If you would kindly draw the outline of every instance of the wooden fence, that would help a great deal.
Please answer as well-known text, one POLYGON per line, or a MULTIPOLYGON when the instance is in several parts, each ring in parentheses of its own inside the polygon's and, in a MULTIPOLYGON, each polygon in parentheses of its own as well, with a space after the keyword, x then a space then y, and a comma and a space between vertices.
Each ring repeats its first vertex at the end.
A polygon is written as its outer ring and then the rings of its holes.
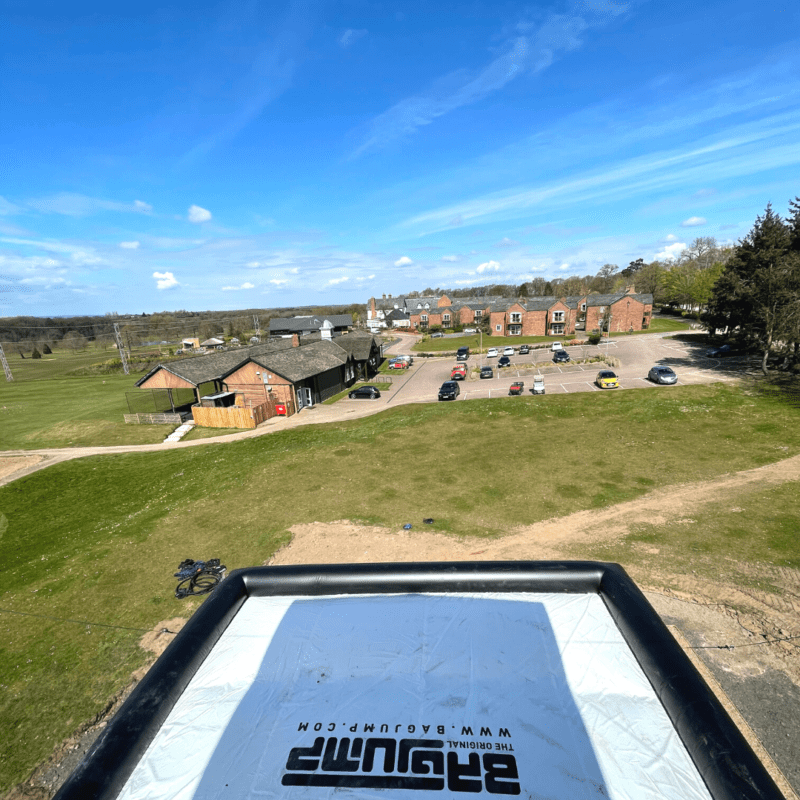
POLYGON ((273 404, 267 403, 262 403, 258 405, 241 405, 226 407, 205 407, 197 405, 192 407, 192 413, 196 425, 202 427, 236 428, 247 429, 255 428, 259 424, 275 415, 275 408, 273 404))
POLYGON ((141 413, 139 414, 124 414, 124 420, 126 424, 162 424, 179 425, 183 422, 180 414, 166 413, 141 413))

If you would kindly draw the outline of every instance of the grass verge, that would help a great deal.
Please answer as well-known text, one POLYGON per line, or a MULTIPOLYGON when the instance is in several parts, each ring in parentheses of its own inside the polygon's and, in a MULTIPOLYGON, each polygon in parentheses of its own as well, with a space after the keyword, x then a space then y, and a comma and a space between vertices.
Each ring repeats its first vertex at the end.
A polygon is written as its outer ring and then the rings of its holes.
MULTIPOLYGON (((461 536, 498 536, 519 525, 637 498, 654 487, 706 479, 730 471, 746 469, 800 453, 799 409, 776 394, 751 392, 729 385, 678 386, 667 392, 627 392, 517 398, 403 406, 360 420, 295 428, 257 438, 181 450, 88 458, 56 465, 0 488, 0 504, 4 577, 0 616, 4 646, 0 656, 0 738, 9 745, 0 753, 0 792, 24 778, 67 734, 98 712, 147 656, 137 645, 142 632, 163 620, 190 613, 195 605, 174 599, 172 574, 182 559, 220 557, 231 569, 265 562, 287 540, 291 525, 316 521, 360 520, 397 529, 406 522, 435 517, 434 530, 461 536), (406 464, 383 478, 375 464, 406 464)), ((763 543, 748 544, 747 557, 769 559, 774 556, 763 543)), ((727 539, 727 553, 734 553, 743 537, 727 539)))

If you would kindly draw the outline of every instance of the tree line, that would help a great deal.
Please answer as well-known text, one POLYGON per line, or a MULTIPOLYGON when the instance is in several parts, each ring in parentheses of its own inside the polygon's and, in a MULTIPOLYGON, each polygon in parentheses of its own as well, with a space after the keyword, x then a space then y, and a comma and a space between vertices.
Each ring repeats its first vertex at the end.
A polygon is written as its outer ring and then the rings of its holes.
POLYGON ((365 318, 366 304, 351 304, 346 306, 330 306, 288 307, 272 309, 246 309, 226 312, 214 311, 191 312, 182 310, 136 315, 120 315, 113 313, 95 316, 79 316, 58 318, 26 316, 0 318, 0 341, 6 354, 18 353, 22 358, 50 353, 52 349, 79 351, 91 346, 107 350, 115 348, 114 323, 119 326, 123 344, 128 350, 148 344, 164 342, 175 343, 186 337, 205 339, 216 337, 247 339, 255 333, 255 318, 257 318, 262 335, 267 336, 271 319, 303 315, 351 314, 356 324, 365 318))

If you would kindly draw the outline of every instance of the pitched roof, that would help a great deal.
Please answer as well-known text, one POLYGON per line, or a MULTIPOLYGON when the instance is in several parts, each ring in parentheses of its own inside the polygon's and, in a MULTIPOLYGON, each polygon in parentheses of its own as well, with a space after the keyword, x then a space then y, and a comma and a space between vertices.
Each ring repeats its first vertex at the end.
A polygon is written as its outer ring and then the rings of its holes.
POLYGON ((644 304, 653 304, 653 295, 651 294, 616 292, 618 293, 608 294, 588 295, 586 301, 587 307, 594 306, 606 306, 611 305, 625 298, 632 298, 644 304))
POLYGON ((286 318, 275 318, 270 321, 270 332, 277 331, 299 332, 305 330, 319 330, 325 321, 329 320, 334 327, 345 327, 352 326, 353 322, 352 316, 348 314, 339 314, 335 315, 321 315, 286 318))
POLYGON ((305 346, 277 352, 267 352, 251 356, 251 360, 263 367, 276 373, 293 382, 305 379, 345 364, 348 360, 349 356, 339 345, 329 340, 322 340, 305 346))
POLYGON ((334 344, 343 349, 355 359, 359 361, 366 361, 369 357, 374 346, 379 348, 373 336, 366 332, 356 331, 335 338, 332 340, 334 344))

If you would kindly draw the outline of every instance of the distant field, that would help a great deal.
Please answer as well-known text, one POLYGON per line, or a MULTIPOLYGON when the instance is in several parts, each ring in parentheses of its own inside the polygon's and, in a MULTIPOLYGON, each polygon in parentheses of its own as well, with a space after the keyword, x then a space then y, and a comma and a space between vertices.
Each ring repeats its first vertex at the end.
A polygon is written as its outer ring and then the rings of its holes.
MULTIPOLYGON (((148 657, 137 645, 144 630, 172 617, 188 615, 197 603, 175 600, 173 573, 183 558, 219 558, 231 568, 265 563, 289 538, 288 529, 295 524, 346 519, 384 525, 391 531, 429 516, 437 520, 430 530, 466 537, 498 537, 517 526, 640 497, 654 488, 697 481, 800 454, 800 410, 780 397, 717 384, 648 392, 596 393, 402 406, 361 420, 300 427, 257 438, 178 451, 87 458, 51 467, 0 488, 4 579, 0 663, 0 740, 11 744, 0 755, 0 792, 24 777, 60 741, 101 709, 148 657)), ((742 511, 709 516, 710 539, 695 539, 709 560, 718 552, 755 561, 798 564, 796 538, 787 527, 794 497, 788 493, 741 502, 742 511), (750 537, 749 513, 765 516, 750 537)), ((654 527, 636 534, 679 556, 689 539, 670 541, 671 533, 654 527)), ((698 536, 696 527, 680 536, 698 536)))
MULTIPOLYGON (((128 413, 125 392, 134 390, 136 381, 143 373, 76 376, 68 374, 115 357, 115 351, 89 350, 82 352, 57 352, 39 359, 7 357, 15 379, 8 383, 0 372, 0 449, 29 449, 53 447, 155 443, 163 440, 174 428, 162 425, 125 425, 122 414, 128 413)), ((154 352, 152 348, 145 348, 144 352, 154 352)))

